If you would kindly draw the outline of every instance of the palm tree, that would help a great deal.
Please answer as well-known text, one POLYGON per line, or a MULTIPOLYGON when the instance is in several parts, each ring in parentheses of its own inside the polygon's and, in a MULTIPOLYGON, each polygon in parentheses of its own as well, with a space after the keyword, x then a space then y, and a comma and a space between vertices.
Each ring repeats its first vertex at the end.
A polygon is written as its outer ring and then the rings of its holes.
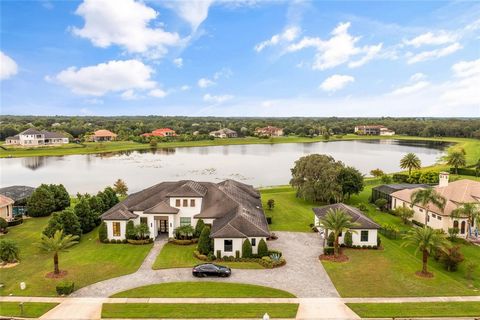
POLYGON ((79 236, 75 235, 63 235, 63 230, 57 230, 53 236, 49 237, 43 234, 41 240, 39 247, 44 251, 49 253, 53 253, 54 265, 54 274, 60 274, 59 266, 58 257, 59 252, 64 252, 70 247, 78 243, 79 236))
POLYGON ((463 152, 459 150, 454 150, 456 151, 452 151, 447 155, 446 160, 447 158, 447 164, 455 167, 455 173, 458 174, 458 167, 461 167, 466 166, 466 159, 464 151, 463 152))
POLYGON ((340 209, 329 209, 324 217, 320 221, 319 226, 323 228, 325 231, 331 230, 334 234, 334 250, 335 256, 338 256, 339 250, 339 243, 338 239, 341 233, 350 229, 357 225, 352 222, 350 217, 344 210, 340 209))
POLYGON ((436 206, 442 210, 444 209, 446 203, 446 199, 438 193, 432 188, 427 188, 425 189, 420 189, 413 192, 411 196, 412 205, 419 205, 426 209, 425 216, 425 227, 428 222, 428 215, 430 207, 430 203, 436 206))
POLYGON ((478 224, 478 222, 480 219, 480 208, 477 203, 464 203, 456 209, 451 214, 453 218, 466 217, 467 219, 468 224, 467 229, 467 239, 468 239, 471 233, 471 227, 474 221, 478 224))
POLYGON ((400 167, 403 169, 408 169, 409 171, 409 175, 411 175, 411 170, 414 169, 420 169, 421 167, 421 161, 416 154, 412 153, 407 153, 400 161, 400 167))
POLYGON ((435 230, 426 226, 422 228, 414 228, 409 231, 404 237, 405 241, 401 246, 412 246, 416 247, 415 254, 422 251, 422 269, 421 273, 424 275, 429 275, 427 268, 428 257, 433 253, 438 250, 445 250, 448 243, 444 235, 439 230, 435 230))

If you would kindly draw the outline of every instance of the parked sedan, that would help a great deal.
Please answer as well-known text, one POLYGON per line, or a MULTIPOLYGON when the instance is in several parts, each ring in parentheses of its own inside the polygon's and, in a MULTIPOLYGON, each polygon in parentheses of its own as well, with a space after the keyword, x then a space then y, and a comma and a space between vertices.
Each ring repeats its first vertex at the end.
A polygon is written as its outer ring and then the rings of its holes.
POLYGON ((229 277, 231 274, 231 270, 229 267, 208 263, 204 263, 206 264, 202 264, 195 266, 192 270, 192 272, 193 276, 198 277, 216 276, 219 277, 229 277))

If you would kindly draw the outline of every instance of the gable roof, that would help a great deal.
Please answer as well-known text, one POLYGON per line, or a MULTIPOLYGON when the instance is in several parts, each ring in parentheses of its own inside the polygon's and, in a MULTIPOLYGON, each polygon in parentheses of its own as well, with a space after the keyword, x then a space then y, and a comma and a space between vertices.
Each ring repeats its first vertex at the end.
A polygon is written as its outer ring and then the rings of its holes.
POLYGON ((35 128, 29 128, 19 133, 19 135, 26 135, 39 134, 43 134, 43 132, 35 128))
POLYGON ((66 138, 66 136, 64 134, 57 132, 42 131, 42 135, 43 133, 46 139, 59 138, 66 138))
MULTIPOLYGON (((480 203, 480 182, 467 179, 462 179, 450 183, 446 186, 441 187, 439 186, 434 187, 435 191, 445 198, 446 200, 445 208, 443 210, 432 204, 430 206, 429 210, 439 215, 450 216, 453 210, 457 209, 462 203, 480 203)), ((411 204, 411 196, 416 190, 423 189, 421 188, 416 188, 412 189, 405 189, 392 193, 391 196, 411 204)))
POLYGON ((207 192, 207 188, 200 184, 200 183, 193 181, 187 181, 166 196, 171 197, 203 197, 207 192))
POLYGON ((337 203, 335 204, 329 205, 316 208, 313 208, 314 213, 320 220, 324 217, 330 209, 341 209, 350 216, 352 222, 358 225, 350 229, 380 229, 380 225, 379 225, 369 218, 361 211, 357 208, 341 203, 337 203))
POLYGON ((2 208, 6 206, 11 205, 14 203, 14 200, 6 196, 0 194, 0 207, 2 207, 2 208))
POLYGON ((108 130, 104 129, 101 129, 94 132, 93 136, 102 137, 115 137, 118 135, 108 130))

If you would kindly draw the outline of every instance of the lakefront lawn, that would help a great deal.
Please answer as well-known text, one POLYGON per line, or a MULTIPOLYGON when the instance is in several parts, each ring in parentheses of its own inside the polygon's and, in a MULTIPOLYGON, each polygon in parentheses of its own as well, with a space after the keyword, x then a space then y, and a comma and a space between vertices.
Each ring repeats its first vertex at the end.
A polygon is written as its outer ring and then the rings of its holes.
MULTIPOLYGON (((60 269, 69 272, 64 279, 75 281, 75 290, 93 283, 126 274, 135 272, 139 267, 150 250, 151 245, 137 246, 125 244, 103 244, 98 241, 98 233, 96 229, 89 233, 83 235, 80 243, 59 254, 59 261, 60 269)), ((4 235, 1 239, 11 239, 18 243, 20 250, 20 264, 14 267, 0 270, 0 282, 4 285, 0 290, 0 295, 39 296, 56 296, 55 286, 61 280, 46 278, 45 275, 53 271, 53 255, 42 253, 36 244, 40 242, 41 233, 47 223, 49 217, 25 219, 23 224, 9 228, 8 234, 4 235), (26 283, 26 289, 21 291, 18 284, 22 281, 26 283)))

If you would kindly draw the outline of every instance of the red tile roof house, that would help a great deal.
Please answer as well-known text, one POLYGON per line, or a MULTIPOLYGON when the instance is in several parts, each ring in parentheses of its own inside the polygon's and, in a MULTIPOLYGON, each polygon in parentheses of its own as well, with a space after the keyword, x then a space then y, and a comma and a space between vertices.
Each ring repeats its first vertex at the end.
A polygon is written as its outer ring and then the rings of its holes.
POLYGON ((162 128, 154 130, 150 133, 146 133, 142 134, 142 136, 147 137, 172 137, 176 136, 176 132, 173 130, 169 128, 162 128))
POLYGON ((270 126, 266 126, 268 127, 258 128, 255 130, 255 134, 259 136, 282 136, 283 134, 283 129, 281 128, 270 126))
POLYGON ((105 141, 112 141, 116 140, 117 136, 118 135, 108 130, 102 129, 94 132, 94 134, 89 137, 89 140, 94 142, 105 141))

